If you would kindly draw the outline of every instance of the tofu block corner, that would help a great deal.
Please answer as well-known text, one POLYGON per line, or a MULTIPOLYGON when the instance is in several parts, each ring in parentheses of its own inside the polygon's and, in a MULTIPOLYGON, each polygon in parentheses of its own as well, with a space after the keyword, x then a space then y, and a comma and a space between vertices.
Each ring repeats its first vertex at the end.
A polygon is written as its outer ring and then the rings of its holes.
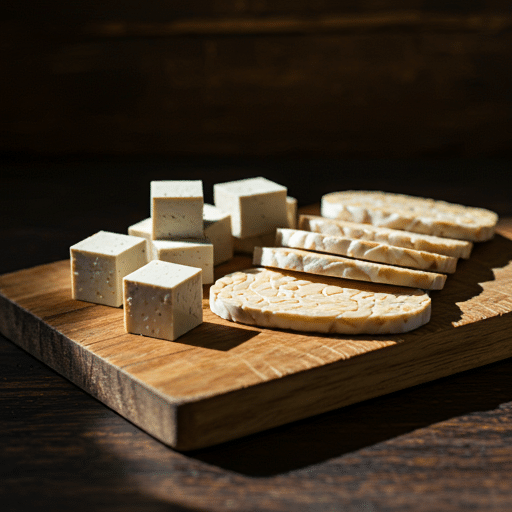
POLYGON ((288 223, 287 188, 262 177, 257 177, 222 183, 214 184, 214 205, 231 214, 232 233, 234 237, 242 238, 263 235, 273 232, 278 227, 286 227, 288 223))
POLYGON ((100 231, 70 247, 72 298, 76 300, 80 300, 119 308, 123 303, 123 286, 122 281, 125 276, 146 264, 148 260, 147 248, 145 239, 134 236, 104 231, 100 231))
POLYGON ((193 267, 157 260, 152 260, 147 264, 124 278, 124 325, 127 332, 171 341, 175 340, 203 322, 202 295, 203 297, 201 269, 193 267))
POLYGON ((154 239, 189 238, 200 238, 204 237, 203 216, 203 208, 204 202, 202 181, 198 180, 169 180, 165 181, 151 181, 151 203, 152 235, 154 239))

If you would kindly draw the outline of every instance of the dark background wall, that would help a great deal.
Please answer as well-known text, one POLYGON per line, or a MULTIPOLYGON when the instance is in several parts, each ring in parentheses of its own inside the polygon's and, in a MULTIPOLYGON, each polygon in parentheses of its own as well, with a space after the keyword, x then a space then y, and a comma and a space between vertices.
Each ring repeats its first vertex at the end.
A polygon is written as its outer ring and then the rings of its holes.
POLYGON ((366 158, 465 157, 509 157, 512 149, 512 4, 505 0, 344 0, 192 0, 188 1, 92 0, 29 2, 2 2, 0 33, 0 151, 17 152, 129 155, 142 154, 174 155, 358 157, 366 158))
POLYGON ((0 240, 11 240, 0 251, 1 271, 68 257, 69 246, 101 229, 125 233, 129 225, 149 216, 149 182, 154 179, 203 179, 206 200, 211 202, 213 183, 261 175, 285 185, 301 206, 318 202, 323 193, 350 188, 377 189, 427 196, 496 210, 501 215, 512 215, 512 5, 509 0, 187 0, 80 0, 6 1, 0 7, 0 240), (22 263, 15 256, 21 246, 28 256, 22 263))

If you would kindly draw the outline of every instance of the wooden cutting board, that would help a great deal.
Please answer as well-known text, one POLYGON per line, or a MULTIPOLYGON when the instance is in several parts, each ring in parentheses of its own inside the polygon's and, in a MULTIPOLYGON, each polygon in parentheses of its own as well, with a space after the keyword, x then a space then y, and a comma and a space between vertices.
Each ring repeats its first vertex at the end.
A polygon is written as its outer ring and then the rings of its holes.
MULTIPOLYGON (((497 235, 492 241, 476 245, 470 260, 459 262, 457 273, 448 277, 444 290, 432 293, 432 318, 430 323, 410 333, 390 336, 347 336, 304 334, 239 325, 221 319, 209 311, 207 286, 204 291, 204 323, 176 341, 171 342, 124 333, 123 310, 71 300, 69 260, 61 261, 0 276, 0 332, 5 336, 123 416, 165 443, 179 450, 188 450, 208 446, 503 359, 512 356, 512 229, 497 235)), ((250 258, 239 256, 216 269, 216 276, 251 266, 250 258)))

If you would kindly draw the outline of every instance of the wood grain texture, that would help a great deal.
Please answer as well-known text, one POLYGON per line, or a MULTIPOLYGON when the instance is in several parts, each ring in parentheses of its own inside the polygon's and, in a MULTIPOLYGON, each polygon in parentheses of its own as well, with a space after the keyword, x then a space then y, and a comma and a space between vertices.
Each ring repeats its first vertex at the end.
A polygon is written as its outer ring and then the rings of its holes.
POLYGON ((0 373, 3 378, 0 395, 0 450, 2 457, 0 496, 7 511, 24 512, 32 507, 44 512, 106 510, 123 511, 238 511, 359 512, 366 509, 375 511, 458 512, 466 507, 479 512, 508 512, 512 506, 510 487, 512 480, 512 391, 510 387, 511 359, 337 410, 237 440, 185 454, 170 449, 95 400, 0 335, 0 373))
MULTIPOLYGON (((9 512, 41 511, 178 512, 335 512, 459 512, 466 509, 481 512, 510 512, 512 508, 512 389, 512 358, 359 403, 214 446, 184 453, 169 448, 0 335, 0 503, 9 512)), ((302 205, 316 202, 322 194, 342 187, 378 189, 425 195, 498 210, 503 217, 511 215, 509 176, 510 162, 467 160, 396 162, 316 162, 309 160, 241 162, 194 161, 190 163, 126 158, 122 162, 57 158, 53 163, 43 159, 26 164, 18 160, 11 173, 0 173, 2 183, 9 192, 0 201, 1 274, 65 259, 70 245, 101 228, 121 232, 148 214, 146 190, 149 179, 181 179, 185 176, 196 176, 207 183, 261 175, 290 186, 302 205), (296 180, 297 168, 315 174, 315 182, 296 180), (74 177, 85 174, 90 178, 80 183, 81 193, 76 195, 74 177), (107 188, 97 188, 98 180, 106 180, 107 188)))
MULTIPOLYGON (((211 313, 204 298, 205 323, 175 342, 166 342, 123 333, 121 310, 74 301, 70 298, 69 261, 62 261, 5 275, 0 278, 0 330, 4 335, 72 381, 165 443, 182 450, 203 447, 256 432, 512 356, 510 329, 512 325, 512 240, 500 233, 496 238, 475 248, 470 260, 463 262, 442 291, 433 293, 433 315, 430 323, 414 332, 394 337, 355 337, 297 335, 284 331, 260 329, 225 322, 211 313)), ((249 258, 238 257, 217 269, 218 275, 251 265, 249 258)))

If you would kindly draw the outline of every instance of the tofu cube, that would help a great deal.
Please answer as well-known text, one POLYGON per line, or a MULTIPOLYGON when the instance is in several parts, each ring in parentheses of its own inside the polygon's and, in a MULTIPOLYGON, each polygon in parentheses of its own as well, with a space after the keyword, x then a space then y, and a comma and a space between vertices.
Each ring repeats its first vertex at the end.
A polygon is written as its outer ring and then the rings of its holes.
POLYGON ((233 237, 234 252, 239 253, 252 255, 255 247, 271 247, 275 246, 275 233, 268 234, 244 238, 239 238, 233 237))
MULTIPOLYGON (((213 246, 214 261, 213 264, 216 265, 227 261, 233 257, 233 242, 231 232, 231 220, 229 214, 212 205, 205 203, 203 211, 204 238, 207 238, 213 246)), ((147 218, 137 223, 132 225, 127 229, 130 235, 142 237, 146 239, 148 243, 147 250, 149 259, 156 259, 157 257, 154 253, 152 227, 152 218, 147 218)))
POLYGON ((176 339, 202 323, 203 319, 201 273, 201 269, 156 260, 154 260, 124 278, 124 323, 126 332, 172 341, 176 339))
POLYGON ((101 231, 70 247, 72 295, 73 299, 116 307, 120 307, 123 303, 123 285, 122 281, 124 277, 147 263, 146 241, 142 238, 123 234, 101 231))
POLYGON ((200 238, 204 236, 203 223, 203 207, 204 203, 202 181, 198 180, 184 181, 151 181, 151 216, 153 224, 152 231, 152 239, 193 238, 200 238))
POLYGON ((214 262, 214 266, 230 260, 233 256, 233 241, 231 231, 231 218, 229 214, 212 205, 205 203, 203 213, 204 229, 205 237, 209 239, 213 246, 214 262))
POLYGON ((262 177, 258 177, 214 185, 214 202, 217 207, 231 214, 232 232, 233 236, 240 238, 262 235, 274 232, 277 227, 284 227, 288 225, 286 200, 287 194, 287 188, 262 177))
POLYGON ((202 271, 202 284, 210 284, 214 282, 213 263, 213 246, 208 239, 201 239, 160 240, 153 240, 154 259, 177 264, 200 268, 202 271))
POLYGON ((140 237, 146 239, 146 249, 148 256, 148 261, 153 260, 152 252, 153 254, 152 237, 152 218, 147 218, 137 223, 129 226, 128 230, 128 234, 134 236, 140 237))
MULTIPOLYGON (((275 229, 273 232, 263 235, 242 238, 232 237, 234 252, 252 255, 255 247, 264 247, 275 246, 275 229)), ((287 212, 287 227, 292 228, 296 228, 297 218, 297 201, 294 197, 287 196, 286 200, 287 212)))

